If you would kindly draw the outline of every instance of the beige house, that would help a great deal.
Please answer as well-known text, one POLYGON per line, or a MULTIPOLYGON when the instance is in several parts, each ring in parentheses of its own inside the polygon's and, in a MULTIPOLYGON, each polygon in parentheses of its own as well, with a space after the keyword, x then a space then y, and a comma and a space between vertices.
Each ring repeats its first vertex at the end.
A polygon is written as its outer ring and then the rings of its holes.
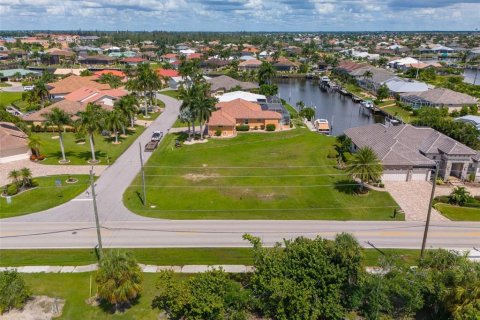
POLYGON ((6 122, 0 122, 0 163, 5 163, 18 160, 28 159, 30 155, 30 149, 28 146, 28 136, 22 131, 12 123, 6 122))
POLYGON ((207 129, 210 136, 216 136, 218 131, 222 137, 230 137, 236 135, 236 127, 242 125, 248 125, 251 130, 264 130, 267 125, 271 124, 275 125, 276 130, 281 129, 280 121, 283 117, 280 113, 273 111, 263 110, 259 104, 240 99, 236 99, 228 102, 221 102, 216 105, 217 110, 213 112, 208 123, 207 129))

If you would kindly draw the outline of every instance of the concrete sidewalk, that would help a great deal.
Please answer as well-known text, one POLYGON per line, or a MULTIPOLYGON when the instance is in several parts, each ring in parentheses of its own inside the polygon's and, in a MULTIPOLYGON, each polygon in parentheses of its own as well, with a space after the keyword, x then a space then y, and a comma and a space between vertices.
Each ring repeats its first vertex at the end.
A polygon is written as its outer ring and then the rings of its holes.
MULTIPOLYGON (((253 272, 253 266, 237 265, 195 265, 173 266, 163 266, 139 264, 143 272, 148 273, 155 273, 167 270, 171 270, 177 273, 202 273, 214 269, 222 269, 228 273, 242 273, 253 272)), ((89 264, 91 265, 77 266, 32 266, 10 267, 0 267, 0 272, 11 270, 16 270, 20 273, 74 273, 91 272, 98 269, 98 264, 89 264)))

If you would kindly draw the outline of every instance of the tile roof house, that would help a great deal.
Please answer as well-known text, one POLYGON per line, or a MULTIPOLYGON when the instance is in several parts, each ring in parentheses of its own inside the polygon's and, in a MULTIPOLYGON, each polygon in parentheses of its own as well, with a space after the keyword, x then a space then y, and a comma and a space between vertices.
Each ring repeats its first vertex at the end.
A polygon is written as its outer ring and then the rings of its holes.
POLYGON ((96 82, 97 76, 88 76, 84 77, 75 75, 71 75, 67 77, 55 82, 47 84, 51 88, 48 93, 54 98, 62 98, 69 93, 81 88, 85 87, 89 87, 100 90, 107 90, 111 87, 107 84, 103 84, 96 82))
POLYGON ((181 76, 177 70, 169 69, 157 69, 156 71, 158 75, 166 78, 175 77, 181 76))
POLYGON ((237 131, 236 127, 240 125, 248 125, 252 131, 252 129, 263 129, 269 124, 275 124, 276 129, 280 129, 280 121, 283 117, 280 113, 263 109, 259 104, 240 99, 236 99, 228 102, 219 102, 216 106, 217 110, 213 112, 208 122, 207 129, 210 136, 214 136, 219 135, 223 137, 228 137, 235 136, 237 131))
POLYGON ((89 103, 89 102, 111 106, 114 106, 114 101, 128 94, 127 90, 117 88, 117 89, 104 90, 100 90, 89 87, 83 87, 72 92, 68 94, 63 98, 66 100, 75 101, 83 103, 89 103))
POLYGON ((444 88, 435 88, 427 91, 419 92, 408 92, 400 94, 400 100, 406 104, 411 106, 414 108, 419 108, 423 106, 458 108, 467 105, 476 105, 479 103, 478 99, 466 94, 454 91, 444 88))
POLYGON ((384 167, 383 181, 394 181, 429 180, 431 171, 438 164, 440 177, 447 181, 451 176, 462 179, 466 179, 469 172, 473 172, 477 181, 478 169, 478 153, 474 150, 451 138, 433 129, 426 127, 417 127, 406 125, 387 127, 381 124, 373 124, 365 126, 346 129, 345 133, 352 141, 352 152, 367 146, 374 150, 384 167))
POLYGON ((22 131, 12 123, 6 122, 0 122, 0 163, 5 163, 18 160, 28 159, 30 155, 30 150, 28 146, 28 136, 22 131))
POLYGON ((246 71, 250 70, 254 70, 259 69, 262 63, 260 60, 256 59, 252 59, 241 62, 238 66, 239 70, 246 71))
POLYGON ((111 74, 111 75, 119 77, 123 79, 126 77, 126 74, 123 72, 119 70, 110 69, 106 69, 104 70, 96 71, 93 73, 99 77, 105 74, 111 74))
POLYGON ((249 90, 258 89, 259 87, 257 84, 249 82, 240 81, 225 75, 221 75, 223 76, 214 77, 206 81, 211 85, 210 89, 212 93, 221 93, 226 92, 238 87, 242 90, 249 90))

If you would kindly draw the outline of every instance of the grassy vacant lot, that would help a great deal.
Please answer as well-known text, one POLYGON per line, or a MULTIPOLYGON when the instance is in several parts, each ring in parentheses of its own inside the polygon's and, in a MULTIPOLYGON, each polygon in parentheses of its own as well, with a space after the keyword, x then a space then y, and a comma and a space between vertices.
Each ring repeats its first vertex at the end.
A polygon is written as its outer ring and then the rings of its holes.
POLYGON ((480 208, 473 208, 456 206, 442 203, 439 203, 434 207, 449 219, 455 221, 480 221, 480 208))
MULTIPOLYGON (((113 314, 105 310, 98 306, 91 306, 86 304, 85 300, 96 293, 95 273, 80 273, 78 274, 24 274, 23 276, 27 284, 31 289, 33 295, 45 295, 62 299, 66 299, 66 303, 64 307, 62 316, 56 319, 82 320, 85 319, 158 319, 159 310, 152 310, 151 303, 156 294, 155 283, 159 275, 143 273, 143 290, 142 294, 135 305, 122 314, 113 314), (92 295, 90 295, 90 283, 92 283, 92 295)), ((179 277, 186 277, 183 275, 175 275, 179 277)))
MULTIPOLYGON (((136 248, 138 249, 127 249, 132 252, 139 263, 157 265, 211 265, 228 264, 253 265, 253 253, 251 248, 136 248)), ((64 265, 71 266, 92 264, 97 262, 97 256, 94 249, 56 249, 52 250, 0 250, 0 267, 10 266, 57 265, 63 266, 64 265)), ((412 265, 416 264, 419 256, 419 250, 395 249, 381 249, 382 252, 388 255, 394 255, 403 261, 412 265)), ((378 265, 382 253, 374 249, 364 249, 364 261, 366 266, 371 266, 378 265)))
POLYGON ((22 92, 7 92, 1 91, 0 94, 0 105, 2 105, 6 106, 11 105, 12 102, 23 99, 22 98, 22 92))
MULTIPOLYGON (((100 135, 95 135, 95 143, 96 157, 100 160, 100 164, 105 165, 116 160, 126 149, 145 129, 143 126, 137 126, 135 132, 132 132, 125 138, 118 137, 122 143, 117 145, 112 143, 115 138, 108 137, 104 137, 100 135)), ((84 144, 77 144, 74 133, 64 133, 64 138, 65 150, 67 159, 71 162, 68 164, 79 165, 87 165, 91 157, 90 145, 88 141, 88 136, 84 144)), ((36 133, 42 138, 42 143, 40 148, 41 154, 45 154, 47 158, 40 163, 44 164, 57 164, 61 157, 60 145, 58 139, 51 139, 59 135, 56 133, 36 133)))
POLYGON ((72 177, 78 179, 78 182, 73 184, 68 184, 65 182, 69 176, 67 175, 57 175, 55 176, 50 176, 34 178, 34 181, 38 183, 38 187, 12 197, 12 203, 8 205, 5 198, 0 198, 0 219, 41 211, 60 205, 72 199, 89 187, 89 175, 72 175, 72 177), (57 187, 55 183, 56 180, 60 180, 63 186, 57 187))
POLYGON ((168 90, 159 92, 161 94, 177 99, 179 99, 179 94, 178 90, 168 90))
MULTIPOLYGON (((355 192, 358 186, 352 182, 347 173, 335 168, 336 161, 334 147, 335 139, 310 132, 305 129, 297 129, 289 131, 274 133, 243 133, 232 139, 212 139, 207 143, 173 148, 174 140, 180 137, 176 135, 168 135, 146 165, 147 206, 143 207, 139 197, 141 193, 141 181, 138 176, 124 194, 124 202, 129 209, 142 215, 159 218, 176 219, 315 219, 360 220, 392 220, 392 212, 397 205, 387 192, 370 191, 367 195, 359 195, 355 192)), ((396 220, 404 220, 403 216, 397 216, 396 220)))
POLYGON ((401 106, 390 106, 382 108, 382 110, 392 115, 393 116, 401 118, 404 122, 409 123, 413 121, 416 117, 412 115, 412 112, 400 107, 401 106))

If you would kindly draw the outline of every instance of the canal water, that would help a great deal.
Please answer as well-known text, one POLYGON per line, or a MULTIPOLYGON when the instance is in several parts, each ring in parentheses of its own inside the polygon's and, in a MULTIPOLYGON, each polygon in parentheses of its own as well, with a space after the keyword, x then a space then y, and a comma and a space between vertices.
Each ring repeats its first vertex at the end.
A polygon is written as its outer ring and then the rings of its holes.
POLYGON ((298 101, 303 101, 306 106, 313 106, 316 110, 316 118, 320 118, 327 119, 332 127, 332 135, 341 135, 347 128, 362 126, 378 122, 384 123, 385 117, 378 115, 373 115, 362 109, 359 103, 354 103, 350 97, 344 96, 337 92, 328 91, 318 87, 318 80, 307 79, 281 78, 275 80, 279 90, 279 96, 284 99, 295 108, 298 101))

